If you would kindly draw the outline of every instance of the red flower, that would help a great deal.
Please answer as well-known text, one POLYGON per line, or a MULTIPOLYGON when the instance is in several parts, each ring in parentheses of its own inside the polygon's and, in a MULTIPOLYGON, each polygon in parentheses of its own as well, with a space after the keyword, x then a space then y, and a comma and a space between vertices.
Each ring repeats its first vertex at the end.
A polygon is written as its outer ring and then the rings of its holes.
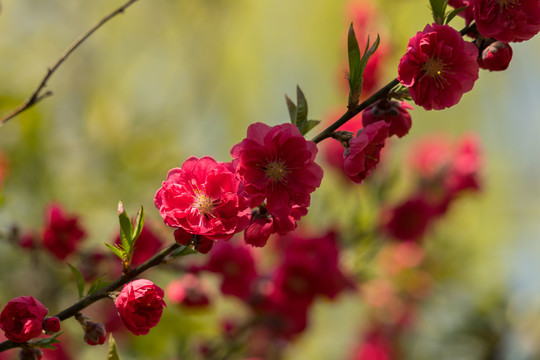
POLYGON ((242 299, 248 299, 251 293, 253 283, 257 276, 254 259, 250 248, 244 245, 237 245, 231 242, 218 242, 211 252, 207 264, 201 269, 220 274, 222 277, 221 290, 223 294, 232 295, 242 299))
POLYGON ((76 216, 66 216, 60 206, 56 204, 51 204, 46 211, 46 223, 43 235, 43 246, 53 255, 59 259, 63 260, 75 251, 81 241, 85 236, 85 232, 81 227, 76 216))
POLYGON ((163 300, 164 294, 163 290, 148 280, 144 279, 139 279, 126 284, 116 299, 115 304, 118 312, 124 324, 130 331, 136 335, 144 335, 148 333, 150 329, 158 324, 162 314, 163 308, 166 304, 163 300))
POLYGON ((513 51, 509 44, 499 41, 495 41, 486 47, 482 52, 478 59, 478 63, 481 69, 485 69, 491 71, 499 71, 506 70, 509 65, 513 55, 513 51))
POLYGON ((466 22, 467 25, 471 23, 474 19, 473 10, 469 0, 448 0, 448 4, 456 9, 460 8, 465 7, 465 9, 461 11, 458 15, 464 18, 466 22))
POLYGON ((0 314, 0 328, 4 331, 6 338, 14 342, 23 343, 42 334, 43 327, 43 321, 48 311, 43 304, 31 296, 22 296, 10 300, 0 314))
POLYGON ((540 31, 540 1, 536 0, 470 0, 471 4, 473 8, 476 25, 480 34, 487 38, 491 37, 504 42, 519 42, 530 39, 540 31))
POLYGON ((361 183, 371 172, 375 167, 379 161, 380 156, 380 152, 383 147, 388 134, 390 124, 384 121, 380 121, 369 125, 358 133, 357 137, 350 140, 350 147, 345 151, 344 172, 350 179, 356 183, 361 183))
POLYGON ((383 225, 386 231, 393 237, 399 240, 406 241, 416 241, 421 239, 431 222, 438 214, 438 209, 429 203, 421 196, 416 196, 391 209, 386 216, 386 223, 383 225))
POLYGON ((212 240, 225 240, 230 238, 236 233, 245 229, 249 223, 250 212, 247 199, 244 194, 242 184, 236 176, 235 170, 230 163, 217 162, 213 158, 206 156, 200 159, 191 157, 185 161, 181 168, 175 168, 169 171, 167 179, 156 193, 154 202, 165 222, 169 226, 176 228, 182 228, 189 233, 203 236, 212 240))
POLYGON ((378 121, 385 121, 390 124, 388 136, 396 135, 400 138, 406 135, 409 131, 412 125, 411 117, 407 110, 414 108, 403 101, 390 101, 386 99, 382 99, 371 105, 362 112, 362 125, 365 127, 378 121))
POLYGON ((297 128, 291 124, 284 124, 271 127, 262 123, 256 123, 249 126, 246 138, 231 149, 231 154, 235 160, 239 175, 245 185, 246 192, 250 195, 252 208, 258 205, 266 198, 268 212, 275 217, 286 218, 290 216, 294 205, 306 208, 310 203, 310 194, 320 185, 323 174, 321 167, 314 162, 317 151, 316 144, 310 141, 306 141, 297 128))
POLYGON ((427 110, 441 110, 452 106, 458 103, 464 93, 470 91, 478 77, 479 68, 477 63, 478 51, 474 44, 464 41, 461 35, 449 25, 427 25, 423 31, 418 33, 409 40, 406 54, 402 57, 398 66, 398 80, 405 86, 409 88, 409 92, 416 104, 423 107, 427 110))

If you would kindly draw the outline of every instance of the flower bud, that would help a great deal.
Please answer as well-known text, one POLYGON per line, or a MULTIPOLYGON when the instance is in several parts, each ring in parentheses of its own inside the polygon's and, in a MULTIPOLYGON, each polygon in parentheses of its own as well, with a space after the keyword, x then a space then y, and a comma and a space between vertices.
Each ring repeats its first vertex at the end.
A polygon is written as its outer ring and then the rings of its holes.
POLYGON ((100 323, 96 323, 91 321, 87 321, 86 324, 84 339, 85 342, 90 345, 101 345, 106 341, 107 335, 104 325, 100 323))
POLYGON ((389 136, 395 135, 401 138, 408 133, 412 125, 411 117, 408 111, 413 107, 402 101, 390 101, 386 99, 382 99, 367 107, 362 113, 362 123, 364 128, 371 124, 381 121, 385 121, 390 125, 388 135, 389 136))
POLYGON ((57 317, 46 317, 43 322, 43 328, 47 334, 52 334, 57 332, 60 331, 60 319, 57 317))
POLYGON ((42 350, 38 348, 28 347, 23 347, 20 352, 19 355, 19 359, 22 360, 38 360, 42 359, 43 354, 42 350))
POLYGON ((478 63, 481 69, 485 69, 491 71, 501 71, 507 69, 512 58, 513 53, 512 49, 509 44, 499 41, 495 41, 489 45, 483 50, 481 55, 478 59, 478 63))

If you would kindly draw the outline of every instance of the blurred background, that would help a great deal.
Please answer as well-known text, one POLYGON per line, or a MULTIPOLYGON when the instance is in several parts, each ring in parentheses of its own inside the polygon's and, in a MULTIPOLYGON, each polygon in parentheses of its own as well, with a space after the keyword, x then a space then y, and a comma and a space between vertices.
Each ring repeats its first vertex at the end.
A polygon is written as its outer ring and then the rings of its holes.
MULTIPOLYGON (((345 109, 346 36, 349 25, 363 8, 368 13, 364 33, 380 34, 385 55, 376 80, 381 87, 397 75, 397 65, 410 37, 432 20, 426 0, 297 0, 293 1, 207 0, 201 1, 141 0, 93 35, 57 71, 47 85, 55 94, 0 128, 1 183, 0 228, 5 234, 15 223, 22 229, 41 229, 46 205, 52 202, 62 203, 68 213, 77 214, 88 233, 83 249, 91 249, 113 239, 117 230, 116 206, 121 199, 131 215, 143 204, 149 219, 161 220, 152 200, 170 168, 180 166, 187 157, 210 155, 221 161, 230 161, 229 149, 244 138, 249 124, 258 121, 273 125, 289 121, 283 94, 294 98, 297 84, 303 89, 309 104, 309 117, 327 122, 345 109)), ((383 171, 397 173, 388 201, 401 200, 410 189, 406 157, 417 141, 437 133, 456 140, 466 133, 476 133, 481 143, 482 190, 460 198, 424 240, 432 284, 430 295, 423 299, 414 326, 401 337, 402 359, 540 359, 540 200, 540 115, 536 101, 540 93, 540 40, 538 36, 524 43, 512 44, 514 56, 507 72, 482 72, 473 90, 465 94, 459 104, 445 111, 412 110, 413 125, 409 135, 390 144, 383 171)), ((81 1, 3 0, 0 15, 0 112, 5 114, 25 100, 58 57, 76 37, 123 2, 107 0, 81 1)), ((310 311, 310 326, 286 348, 285 359, 352 359, 370 318, 369 306, 355 290, 330 301, 320 299, 310 311)), ((121 358, 181 358, 175 351, 175 341, 215 335, 214 319, 241 306, 224 300, 219 307, 194 313, 167 307, 161 324, 144 337, 126 337, 120 348, 121 358)), ((68 267, 48 258, 39 261, 57 277, 56 282, 35 273, 31 256, 2 239, 0 254, 0 306, 16 296, 48 293, 60 286, 63 297, 45 305, 54 314, 77 299, 68 267)), ((322 188, 313 195, 311 211, 304 222, 316 228, 340 227, 337 231, 374 219, 378 210, 370 199, 370 185, 345 186, 337 171, 326 165, 322 188), (357 211, 363 214, 361 220, 347 215, 357 211)), ((376 256, 369 254, 373 244, 342 254, 343 267, 361 273, 368 267, 371 277, 378 276, 376 256)), ((106 358, 106 346, 86 347, 74 328, 68 348, 77 349, 77 359, 106 358)), ((156 283, 164 286, 175 274, 155 270, 156 283)), ((465 24, 459 16, 450 24, 459 31, 465 24)), ((307 134, 309 139, 323 129, 319 126, 307 134)), ((172 241, 172 230, 162 229, 168 241, 172 241)))

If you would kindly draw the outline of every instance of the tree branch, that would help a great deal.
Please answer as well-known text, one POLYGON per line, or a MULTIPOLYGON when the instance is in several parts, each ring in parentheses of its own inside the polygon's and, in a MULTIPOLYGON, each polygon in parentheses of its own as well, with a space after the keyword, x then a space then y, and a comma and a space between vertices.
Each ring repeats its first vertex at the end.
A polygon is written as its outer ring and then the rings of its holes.
MULTIPOLYGON (((57 317, 62 321, 71 317, 98 300, 108 297, 109 293, 118 289, 123 285, 131 281, 140 274, 153 267, 164 263, 167 256, 177 249, 181 248, 183 246, 177 243, 173 243, 159 252, 139 266, 131 270, 128 274, 124 274, 114 281, 105 287, 89 295, 55 315, 57 317)), ((8 340, 0 343, 0 352, 10 349, 22 346, 27 343, 18 343, 8 340)))
POLYGON ((97 23, 76 39, 47 71, 46 75, 42 79, 38 86, 33 92, 23 103, 13 110, 0 118, 0 126, 19 114, 35 105, 44 99, 53 95, 51 91, 44 91, 49 79, 62 64, 82 43, 101 27, 117 15, 122 13, 130 6, 138 0, 128 0, 125 4, 115 10, 103 18, 97 23))

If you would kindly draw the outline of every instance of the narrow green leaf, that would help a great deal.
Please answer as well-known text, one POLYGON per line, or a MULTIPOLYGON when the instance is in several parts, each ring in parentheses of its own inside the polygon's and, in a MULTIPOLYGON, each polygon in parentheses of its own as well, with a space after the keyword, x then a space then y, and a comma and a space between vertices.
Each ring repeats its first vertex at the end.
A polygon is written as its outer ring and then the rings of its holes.
POLYGON ((68 265, 72 272, 76 282, 79 298, 81 300, 84 296, 84 291, 85 283, 84 278, 82 274, 77 268, 72 265, 68 263, 67 265, 68 265))
POLYGON ((353 24, 351 23, 348 34, 348 50, 349 72, 349 86, 350 90, 349 97, 349 106, 355 106, 358 102, 362 85, 362 75, 360 69, 360 51, 357 39, 354 31, 353 24))
POLYGON ((123 251, 117 247, 108 243, 105 243, 106 246, 117 256, 122 260, 124 259, 124 255, 125 255, 123 251))
POLYGON ((301 87, 297 86, 297 103, 296 120, 296 124, 299 129, 303 128, 306 121, 307 121, 308 109, 307 101, 304 94, 300 88, 301 87))
POLYGON ((102 277, 99 277, 93 281, 89 287, 87 294, 89 295, 93 293, 98 291, 111 283, 107 281, 104 281, 102 277))
POLYGON ((117 347, 114 339, 112 335, 113 334, 110 334, 109 339, 109 345, 107 357, 107 360, 120 360, 120 358, 118 354, 117 347))
POLYGON ((169 256, 174 259, 179 257, 186 256, 192 254, 197 254, 198 252, 188 246, 182 246, 171 253, 169 256))
POLYGON ((458 8, 457 8, 449 12, 446 16, 445 24, 449 24, 452 19, 464 10, 466 9, 466 6, 458 8))
POLYGON ((439 25, 445 24, 444 23, 445 16, 448 0, 430 0, 430 6, 432 13, 433 18, 435 23, 439 25))
POLYGON ((118 207, 118 212, 120 227, 120 235, 122 247, 125 253, 130 253, 131 248, 132 234, 133 229, 132 227, 132 223, 128 215, 123 206, 122 202, 120 200, 118 207))
POLYGON ((144 209, 142 205, 136 217, 134 227, 134 232, 132 235, 132 240, 131 242, 132 248, 135 243, 136 239, 137 239, 142 231, 144 225, 145 215, 144 209))
POLYGON ((307 120, 304 124, 303 128, 301 130, 302 135, 304 135, 306 134, 318 124, 320 123, 320 120, 307 120))
POLYGON ((55 350, 57 348, 52 345, 53 344, 61 342, 56 338, 62 333, 61 331, 56 333, 49 337, 30 341, 30 344, 34 347, 51 349, 55 350))
POLYGON ((287 105, 291 121, 292 125, 296 125, 296 118, 297 108, 293 101, 286 95, 285 96, 287 105))

